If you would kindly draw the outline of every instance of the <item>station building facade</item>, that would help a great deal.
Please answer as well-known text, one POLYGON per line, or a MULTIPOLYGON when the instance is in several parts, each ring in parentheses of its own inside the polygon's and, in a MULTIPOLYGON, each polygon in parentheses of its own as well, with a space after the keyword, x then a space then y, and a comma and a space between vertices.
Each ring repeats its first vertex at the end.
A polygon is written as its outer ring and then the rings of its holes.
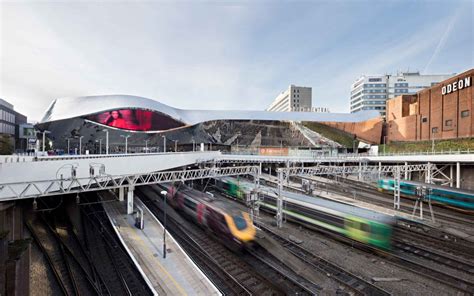
POLYGON ((474 68, 443 81, 431 87, 421 91, 413 95, 402 95, 387 101, 386 132, 386 141, 414 141, 465 138, 474 137, 474 121, 472 117, 474 101, 474 68))
POLYGON ((119 95, 107 95, 56 99, 50 105, 41 121, 36 125, 37 129, 50 131, 46 136, 53 143, 53 147, 70 151, 79 148, 83 154, 87 149, 92 153, 104 152, 108 139, 110 152, 123 152, 125 142, 127 142, 129 151, 143 152, 143 148, 153 151, 174 150, 190 150, 193 146, 202 143, 215 147, 220 145, 231 146, 311 146, 311 140, 291 122, 313 122, 330 123, 346 128, 348 132, 354 132, 354 136, 371 143, 379 143, 382 127, 382 119, 376 111, 361 112, 356 114, 338 113, 253 111, 241 110, 186 110, 174 108, 154 100, 135 96, 119 95), (364 127, 368 122, 370 129, 364 127))

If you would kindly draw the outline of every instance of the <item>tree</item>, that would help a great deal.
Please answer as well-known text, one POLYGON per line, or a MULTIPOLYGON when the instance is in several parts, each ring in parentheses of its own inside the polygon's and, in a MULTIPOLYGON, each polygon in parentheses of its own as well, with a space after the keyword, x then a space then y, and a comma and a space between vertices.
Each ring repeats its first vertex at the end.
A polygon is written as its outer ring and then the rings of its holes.
POLYGON ((8 135, 3 135, 1 136, 0 137, 0 155, 11 155, 13 152, 13 139, 8 135))

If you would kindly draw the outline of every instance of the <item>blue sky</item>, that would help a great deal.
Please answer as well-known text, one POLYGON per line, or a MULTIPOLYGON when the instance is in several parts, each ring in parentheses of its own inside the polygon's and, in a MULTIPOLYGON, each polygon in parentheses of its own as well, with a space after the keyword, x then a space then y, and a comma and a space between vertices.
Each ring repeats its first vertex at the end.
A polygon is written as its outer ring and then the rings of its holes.
POLYGON ((12 102, 18 111, 25 113, 31 120, 38 120, 52 99, 62 97, 101 94, 128 94, 148 97, 178 108, 195 109, 237 109, 264 110, 276 96, 290 84, 313 87, 313 106, 330 107, 332 112, 349 112, 350 84, 361 75, 394 73, 400 70, 418 70, 424 73, 448 73, 461 72, 474 67, 474 1, 314 1, 292 2, 263 1, 161 2, 72 2, 1 2, 0 97, 12 102))

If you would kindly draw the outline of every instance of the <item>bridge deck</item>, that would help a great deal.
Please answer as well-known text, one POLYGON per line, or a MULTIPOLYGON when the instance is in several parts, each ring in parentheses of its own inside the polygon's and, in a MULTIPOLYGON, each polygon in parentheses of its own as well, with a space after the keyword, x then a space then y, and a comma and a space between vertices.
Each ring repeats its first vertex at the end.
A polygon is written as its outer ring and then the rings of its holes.
POLYGON ((167 252, 166 259, 163 259, 163 228, 161 224, 141 203, 139 199, 135 199, 135 204, 144 209, 144 223, 145 227, 142 231, 134 226, 134 216, 126 214, 126 202, 115 202, 105 203, 104 206, 113 223, 116 230, 127 247, 130 253, 138 264, 148 279, 148 281, 158 294, 163 295, 221 295, 215 287, 190 259, 187 255, 174 240, 168 232, 167 235, 167 252))

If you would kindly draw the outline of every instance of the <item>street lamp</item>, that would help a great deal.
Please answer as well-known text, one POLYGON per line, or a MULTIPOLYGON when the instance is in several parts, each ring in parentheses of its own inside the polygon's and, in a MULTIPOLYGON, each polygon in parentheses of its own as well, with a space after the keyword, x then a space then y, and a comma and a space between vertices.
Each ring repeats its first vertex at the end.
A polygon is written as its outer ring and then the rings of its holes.
POLYGON ((146 140, 145 141, 145 153, 148 153, 148 145, 147 145, 150 140, 148 139, 146 140))
POLYGON ((175 152, 177 152, 177 144, 178 140, 173 140, 175 143, 175 152))
POLYGON ((163 258, 166 258, 166 227, 167 209, 167 199, 166 194, 167 196, 167 191, 164 190, 160 192, 163 196, 164 202, 164 221, 163 226, 164 224, 163 239, 163 258))
POLYGON ((70 138, 67 138, 67 153, 69 156, 70 150, 70 138))
POLYGON ((45 130, 41 133, 43 134, 42 137, 42 151, 45 152, 45 137, 46 133, 52 133, 49 131, 45 130))
POLYGON ((85 136, 80 136, 79 139, 79 155, 82 155, 82 138, 85 136))
POLYGON ((128 138, 131 136, 129 135, 121 135, 121 137, 125 138, 125 154, 129 153, 128 152, 128 138))
POLYGON ((166 152, 166 136, 162 135, 163 139, 164 139, 163 142, 163 151, 166 152))
POLYGON ((192 136, 193 149, 193 153, 195 150, 195 141, 193 137, 192 136))
POLYGON ((95 143, 99 142, 99 154, 102 154, 102 139, 99 139, 94 141, 97 142, 95 143))
POLYGON ((435 147, 435 140, 434 136, 437 130, 438 129, 432 128, 432 152, 434 155, 435 147))
POLYGON ((109 152, 109 130, 105 129, 101 130, 106 133, 106 153, 108 156, 109 152))
POLYGON ((383 140, 384 147, 383 145, 383 152, 385 156, 385 152, 386 140, 387 136, 384 136, 383 138, 384 142, 383 140))

